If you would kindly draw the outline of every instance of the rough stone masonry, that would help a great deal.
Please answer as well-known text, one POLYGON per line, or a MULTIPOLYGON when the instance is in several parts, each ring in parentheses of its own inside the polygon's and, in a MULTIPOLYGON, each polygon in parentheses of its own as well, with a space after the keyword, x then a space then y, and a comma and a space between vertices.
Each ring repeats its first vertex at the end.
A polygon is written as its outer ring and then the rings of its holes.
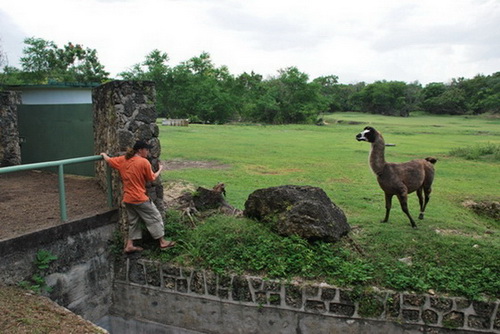
MULTIPOLYGON (((95 155, 105 151, 111 156, 124 154, 128 147, 132 147, 136 140, 143 140, 152 145, 150 161, 155 171, 158 169, 161 150, 159 138, 159 129, 156 123, 157 115, 155 105, 156 93, 154 83, 149 81, 113 81, 95 88, 92 92, 94 120, 94 137, 95 155)), ((164 213, 163 194, 162 182, 158 179, 146 186, 148 194, 160 211, 164 213)), ((117 172, 113 171, 112 181, 115 206, 121 203, 122 186, 117 172)), ((106 188, 106 167, 104 163, 98 163, 96 169, 96 174, 102 186, 106 188)), ((120 218, 121 226, 126 228, 126 215, 123 209, 120 218)))
POLYGON ((20 92, 8 91, 2 91, 0 94, 0 167, 15 165, 19 165, 21 162, 21 153, 19 139, 17 105, 21 104, 21 97, 20 92))

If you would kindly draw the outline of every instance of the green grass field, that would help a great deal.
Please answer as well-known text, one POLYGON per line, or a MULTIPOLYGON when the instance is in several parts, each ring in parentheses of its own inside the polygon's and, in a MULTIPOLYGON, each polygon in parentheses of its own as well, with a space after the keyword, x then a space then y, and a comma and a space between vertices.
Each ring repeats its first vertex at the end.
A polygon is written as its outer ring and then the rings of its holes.
MULTIPOLYGON (((212 161, 227 165, 224 169, 186 169, 163 172, 163 182, 180 181, 210 188, 220 181, 226 183, 227 201, 242 210, 248 195, 257 189, 288 184, 316 186, 322 188, 334 202, 343 209, 353 230, 351 236, 364 250, 364 255, 352 253, 339 255, 341 245, 334 246, 332 255, 343 259, 344 272, 323 271, 310 275, 314 278, 329 280, 336 284, 380 285, 388 288, 421 291, 433 290, 477 298, 481 295, 500 297, 500 222, 474 213, 462 206, 463 201, 500 200, 500 118, 420 115, 404 118, 354 113, 336 113, 325 117, 327 126, 303 125, 265 126, 255 125, 191 125, 187 127, 172 127, 160 126, 160 137, 162 148, 162 160, 175 159, 212 161), (384 214, 384 195, 368 165, 369 143, 355 141, 355 135, 368 125, 373 126, 383 134, 386 142, 397 146, 386 148, 386 161, 399 162, 431 156, 438 158, 432 196, 423 221, 417 221, 419 229, 413 230, 395 198, 389 224, 379 223, 384 214), (467 151, 482 151, 476 155, 460 156, 455 152, 467 151), (400 258, 411 258, 412 265, 402 264, 400 258), (493 148, 493 152, 477 150, 484 147, 493 148), (351 268, 347 264, 359 264, 351 268)), ((183 249, 193 251, 193 233, 180 236, 188 247, 180 247, 169 259, 187 259, 189 255, 181 254, 183 249)), ((419 212, 417 195, 412 193, 409 197, 410 212, 416 219, 419 212)), ((232 259, 224 259, 221 268, 239 268, 232 259)), ((294 272, 283 271, 283 275, 299 275, 303 268, 294 272)), ((329 254, 319 252, 313 255, 326 260, 329 254)), ((258 271, 260 267, 252 268, 241 267, 243 271, 258 271)), ((208 227, 204 227, 211 233, 218 234, 208 227)), ((325 247, 316 245, 303 245, 307 247, 325 247)), ((296 261, 313 262, 305 258, 296 261)), ((216 267, 211 261, 207 266, 216 267)), ((224 246, 214 244, 215 248, 224 246)))

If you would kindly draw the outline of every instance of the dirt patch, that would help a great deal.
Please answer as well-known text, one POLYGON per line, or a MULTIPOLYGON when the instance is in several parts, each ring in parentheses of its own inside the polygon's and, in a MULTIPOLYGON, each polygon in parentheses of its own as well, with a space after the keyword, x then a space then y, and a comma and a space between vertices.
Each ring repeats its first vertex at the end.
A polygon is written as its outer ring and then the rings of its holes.
MULTIPOLYGON (((2 227, 0 231, 0 240, 14 237, 61 224, 59 199, 58 174, 36 171, 26 171, 0 175, 0 220, 2 227)), ((95 178, 67 175, 65 179, 66 201, 68 220, 74 220, 92 216, 109 210, 106 193, 98 184, 95 178)))
POLYGON ((178 204, 178 198, 182 196, 185 192, 194 192, 197 188, 193 185, 188 183, 176 181, 173 181, 162 184, 164 185, 164 202, 167 209, 175 209, 178 204))
POLYGON ((164 170, 173 170, 193 168, 210 169, 225 169, 230 167, 230 165, 224 164, 214 161, 197 161, 178 159, 174 159, 170 160, 161 161, 164 167, 164 170))
POLYGON ((467 200, 462 203, 464 207, 468 208, 476 213, 476 214, 486 216, 494 219, 500 221, 500 201, 484 201, 476 202, 471 200, 467 200))
POLYGON ((14 334, 35 333, 68 334, 69 333, 79 334, 92 333, 108 333, 45 297, 40 296, 19 288, 0 286, 0 326, 1 332, 14 334))
POLYGON ((249 174, 258 175, 285 175, 293 173, 298 173, 303 172, 303 170, 294 168, 282 169, 271 169, 265 166, 257 165, 249 165, 251 166, 246 166, 247 171, 249 174))

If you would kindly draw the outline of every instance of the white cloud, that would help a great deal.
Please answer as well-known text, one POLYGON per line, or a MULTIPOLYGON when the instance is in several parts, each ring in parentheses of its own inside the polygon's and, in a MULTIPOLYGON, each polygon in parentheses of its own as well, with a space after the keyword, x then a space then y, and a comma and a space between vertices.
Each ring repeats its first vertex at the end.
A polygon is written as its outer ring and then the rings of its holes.
POLYGON ((0 0, 0 36, 3 50, 8 53, 11 65, 21 54, 23 38, 33 36, 51 40, 61 46, 70 41, 96 49, 102 64, 114 75, 141 61, 153 48, 169 53, 172 67, 205 51, 210 53, 216 66, 227 65, 233 74, 253 71, 265 75, 275 75, 280 68, 296 66, 312 78, 322 75, 336 74, 342 82, 386 80, 419 81, 423 83, 434 81, 446 81, 455 77, 471 77, 478 73, 489 74, 500 70, 500 3, 495 0, 381 0, 377 1, 355 0, 339 2, 328 0, 289 1, 281 0, 84 0, 0 0))

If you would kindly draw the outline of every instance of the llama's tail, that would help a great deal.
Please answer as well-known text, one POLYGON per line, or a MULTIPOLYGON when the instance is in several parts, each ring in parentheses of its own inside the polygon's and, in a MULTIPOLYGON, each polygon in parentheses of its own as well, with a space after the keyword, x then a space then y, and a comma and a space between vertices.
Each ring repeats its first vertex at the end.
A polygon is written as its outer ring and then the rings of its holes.
POLYGON ((435 164, 437 161, 437 159, 432 157, 428 157, 426 158, 424 159, 432 164, 435 164))

